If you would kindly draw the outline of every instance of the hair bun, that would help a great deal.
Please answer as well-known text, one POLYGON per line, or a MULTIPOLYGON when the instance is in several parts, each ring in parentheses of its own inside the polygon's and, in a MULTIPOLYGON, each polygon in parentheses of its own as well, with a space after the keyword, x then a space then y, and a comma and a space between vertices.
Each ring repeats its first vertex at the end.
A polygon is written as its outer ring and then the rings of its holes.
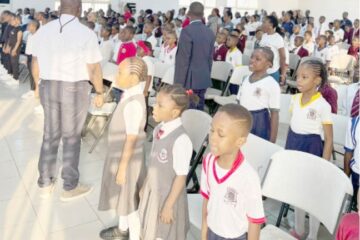
POLYGON ((186 90, 186 94, 189 96, 192 96, 194 93, 192 89, 188 89, 190 90, 186 90))

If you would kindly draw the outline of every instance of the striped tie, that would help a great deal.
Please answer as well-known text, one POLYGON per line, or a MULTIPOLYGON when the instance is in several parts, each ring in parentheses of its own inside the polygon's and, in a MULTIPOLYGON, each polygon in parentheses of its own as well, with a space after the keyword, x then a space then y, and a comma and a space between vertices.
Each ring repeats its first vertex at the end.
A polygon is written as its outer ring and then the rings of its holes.
POLYGON ((351 117, 355 117, 359 116, 359 101, 360 97, 359 94, 359 90, 357 90, 355 97, 353 101, 351 112, 351 117))

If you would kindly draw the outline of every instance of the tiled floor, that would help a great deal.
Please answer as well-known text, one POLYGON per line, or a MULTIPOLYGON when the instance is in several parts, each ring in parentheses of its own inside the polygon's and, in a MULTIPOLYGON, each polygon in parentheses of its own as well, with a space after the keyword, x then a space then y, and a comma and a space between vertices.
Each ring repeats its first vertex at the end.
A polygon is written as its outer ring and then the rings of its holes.
MULTIPOLYGON (((34 113, 34 107, 39 104, 36 99, 22 100, 20 96, 29 88, 28 84, 22 84, 18 87, 9 87, 1 83, 0 78, 0 240, 94 240, 99 239, 98 234, 102 228, 116 224, 116 218, 113 212, 101 212, 97 210, 99 196, 102 168, 106 152, 106 142, 102 140, 93 153, 89 155, 88 151, 93 140, 90 136, 85 138, 82 145, 80 168, 82 182, 93 184, 94 190, 91 194, 79 200, 63 204, 59 199, 62 181, 58 181, 56 190, 52 197, 46 200, 39 199, 36 181, 38 176, 37 169, 37 164, 42 137, 43 119, 42 115, 34 113)), ((266 213, 269 223, 274 223, 279 207, 279 203, 267 199, 265 203, 266 213)), ((199 231, 192 226, 188 236, 189 240, 199 239, 199 231)), ((291 211, 288 217, 283 222, 283 228, 288 229, 292 224, 293 219, 291 211)), ((279 143, 283 145, 286 133, 286 126, 282 126, 280 130, 279 143)), ((331 239, 329 233, 321 226, 319 239, 331 239)), ((149 142, 145 149, 150 150, 149 142)), ((60 152, 58 160, 62 158, 60 152)))

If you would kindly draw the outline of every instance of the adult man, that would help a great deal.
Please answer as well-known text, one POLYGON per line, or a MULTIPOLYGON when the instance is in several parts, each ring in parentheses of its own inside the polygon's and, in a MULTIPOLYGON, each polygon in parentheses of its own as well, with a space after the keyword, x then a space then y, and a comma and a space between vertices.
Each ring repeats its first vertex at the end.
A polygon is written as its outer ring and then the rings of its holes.
POLYGON ((341 21, 341 27, 344 31, 346 25, 352 25, 351 19, 350 21, 348 18, 348 12, 343 12, 342 16, 343 18, 341 21))
POLYGON ((205 93, 207 88, 211 86, 211 76, 210 78, 212 63, 212 58, 214 49, 215 37, 213 32, 202 23, 202 19, 204 15, 204 6, 198 2, 193 2, 190 6, 188 14, 190 21, 190 25, 181 31, 175 65, 175 83, 180 84, 187 89, 192 89, 194 93, 198 95, 200 99, 197 109, 203 110, 205 102, 205 93))
POLYGON ((81 131, 86 118, 89 105, 90 86, 88 80, 92 82, 96 90, 95 105, 100 108, 103 104, 103 93, 102 74, 100 64, 102 59, 96 36, 90 29, 80 23, 78 19, 81 13, 81 0, 61 0, 61 13, 60 18, 45 25, 33 36, 33 75, 36 82, 40 79, 39 90, 41 103, 44 109, 44 134, 38 167, 40 175, 38 181, 41 197, 47 197, 52 193, 56 179, 56 165, 57 155, 60 139, 63 144, 63 154, 62 177, 64 181, 63 186, 64 190, 61 195, 61 200, 68 201, 85 195, 90 192, 92 188, 79 183, 79 172, 78 168, 81 142, 81 131))

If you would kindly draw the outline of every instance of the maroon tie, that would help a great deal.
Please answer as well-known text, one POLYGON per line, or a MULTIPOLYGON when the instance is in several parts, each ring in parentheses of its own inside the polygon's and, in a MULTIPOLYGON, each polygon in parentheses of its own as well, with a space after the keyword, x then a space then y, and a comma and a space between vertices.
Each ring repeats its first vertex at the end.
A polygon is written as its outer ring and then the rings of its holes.
POLYGON ((351 117, 355 117, 359 116, 359 98, 360 100, 359 92, 359 88, 356 93, 355 98, 354 98, 351 110, 351 117))
POLYGON ((160 129, 157 133, 156 136, 157 139, 159 140, 164 133, 164 131, 160 129))

